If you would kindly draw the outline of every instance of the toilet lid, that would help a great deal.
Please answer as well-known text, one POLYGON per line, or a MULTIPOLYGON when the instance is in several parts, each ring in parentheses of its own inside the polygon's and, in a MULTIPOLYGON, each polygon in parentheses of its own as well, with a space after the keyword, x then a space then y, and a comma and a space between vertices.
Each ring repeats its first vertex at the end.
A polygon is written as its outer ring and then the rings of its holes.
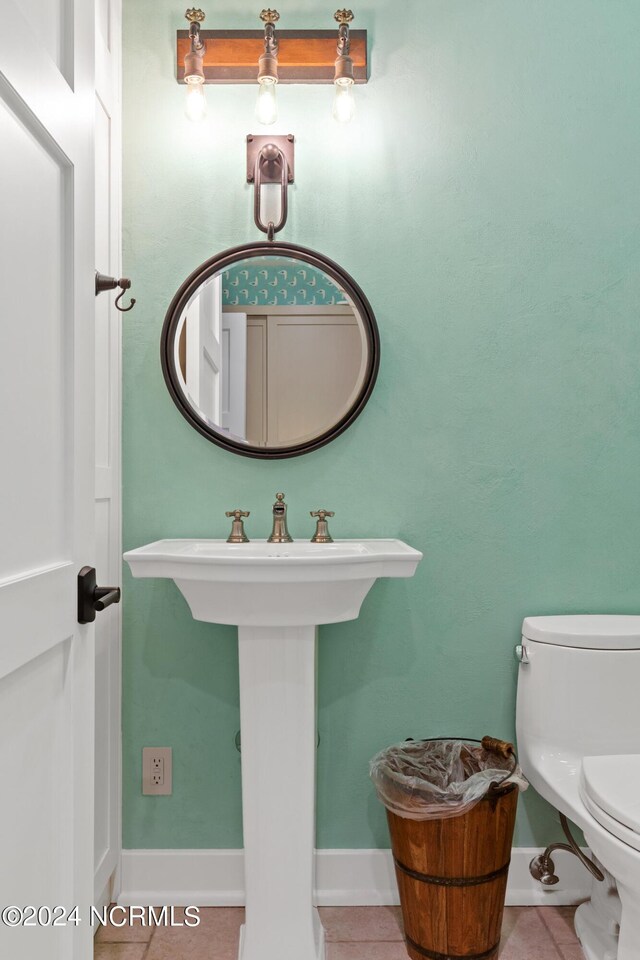
POLYGON ((587 649, 610 650, 640 650, 640 616, 622 615, 561 615, 554 616, 526 617, 522 626, 522 634, 525 639, 549 644, 587 649))
POLYGON ((594 817, 609 831, 613 833, 621 839, 637 848, 640 841, 640 754, 585 757, 582 764, 582 788, 585 800, 593 801, 587 804, 594 817))

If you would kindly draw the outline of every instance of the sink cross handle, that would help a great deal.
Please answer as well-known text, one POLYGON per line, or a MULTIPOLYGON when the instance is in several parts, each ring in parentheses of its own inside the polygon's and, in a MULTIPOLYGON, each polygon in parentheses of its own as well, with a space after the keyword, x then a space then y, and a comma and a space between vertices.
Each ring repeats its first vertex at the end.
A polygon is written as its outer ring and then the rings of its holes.
POLYGON ((311 543, 332 543, 333 539, 330 534, 326 518, 335 516, 334 512, 321 509, 310 512, 310 516, 317 519, 316 531, 314 535, 311 539, 311 543))
POLYGON ((250 516, 250 511, 243 511, 239 509, 231 511, 226 511, 225 515, 230 518, 233 517, 231 532, 227 540, 228 543, 246 543, 250 540, 246 535, 244 528, 243 518, 250 516))

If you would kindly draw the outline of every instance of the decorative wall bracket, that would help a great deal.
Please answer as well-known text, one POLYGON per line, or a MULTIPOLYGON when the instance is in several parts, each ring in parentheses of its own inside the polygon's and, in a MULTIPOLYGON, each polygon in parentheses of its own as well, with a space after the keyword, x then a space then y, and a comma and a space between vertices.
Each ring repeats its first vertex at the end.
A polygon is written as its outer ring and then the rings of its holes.
POLYGON ((288 210, 288 185, 294 182, 294 136, 290 134, 285 136, 263 135, 247 135, 247 183, 254 183, 254 220, 257 227, 266 234, 269 240, 273 240, 276 233, 282 230, 286 222, 288 210), (269 184, 280 184, 280 215, 277 222, 271 221, 265 223, 262 217, 262 187, 269 184))

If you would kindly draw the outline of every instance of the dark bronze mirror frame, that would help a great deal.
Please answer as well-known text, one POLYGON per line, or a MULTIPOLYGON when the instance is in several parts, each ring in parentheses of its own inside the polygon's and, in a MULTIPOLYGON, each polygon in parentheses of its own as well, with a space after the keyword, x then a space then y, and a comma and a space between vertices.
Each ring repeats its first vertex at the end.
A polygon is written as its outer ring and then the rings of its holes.
POLYGON ((227 450, 243 456, 259 459, 285 459, 311 452, 332 441, 350 426, 363 410, 372 392, 378 373, 380 357, 380 342, 376 320, 368 300, 359 286, 339 265, 323 255, 304 247, 286 242, 273 241, 248 244, 228 249, 204 262, 185 280, 173 298, 166 314, 161 337, 161 360, 163 374, 172 399, 189 424, 210 441, 227 450), (298 259, 324 272, 342 286, 361 318, 365 329, 369 356, 367 372, 359 395, 349 410, 331 429, 307 442, 270 449, 239 443, 212 430, 196 414, 181 389, 175 362, 174 340, 180 320, 189 301, 201 283, 241 259, 277 255, 298 259))

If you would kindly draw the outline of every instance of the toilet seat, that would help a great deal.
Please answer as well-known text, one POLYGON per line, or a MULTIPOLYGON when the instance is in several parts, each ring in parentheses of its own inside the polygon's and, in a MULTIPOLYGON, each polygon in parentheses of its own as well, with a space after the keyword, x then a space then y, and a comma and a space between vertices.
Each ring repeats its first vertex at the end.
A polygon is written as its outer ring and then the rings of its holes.
POLYGON ((640 851, 640 754, 584 757, 582 762, 580 792, 586 807, 597 822, 624 843, 640 851))

